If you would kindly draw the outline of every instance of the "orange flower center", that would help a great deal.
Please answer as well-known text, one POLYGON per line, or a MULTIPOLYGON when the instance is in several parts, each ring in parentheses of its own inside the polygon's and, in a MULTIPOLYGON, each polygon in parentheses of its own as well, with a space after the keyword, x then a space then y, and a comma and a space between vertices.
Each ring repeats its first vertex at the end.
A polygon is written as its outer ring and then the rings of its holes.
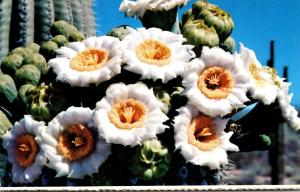
POLYGON ((89 48, 77 54, 70 62, 70 66, 73 70, 80 71, 93 71, 98 69, 102 67, 104 63, 108 61, 109 54, 107 50, 101 49, 89 48))
POLYGON ((202 72, 199 77, 198 83, 198 87, 205 96, 212 99, 221 99, 225 98, 230 94, 234 84, 234 81, 232 75, 230 71, 224 68, 220 67, 209 67, 202 72))
POLYGON ((136 54, 139 60, 148 64, 152 64, 156 65, 161 66, 168 64, 171 58, 171 51, 169 47, 168 47, 164 44, 156 40, 152 39, 148 39, 141 43, 136 49, 136 54))
POLYGON ((18 164, 22 167, 28 167, 34 163, 36 156, 38 152, 38 148, 37 144, 33 135, 27 134, 29 135, 22 135, 17 138, 16 145, 17 146, 16 151, 16 160, 18 164))
POLYGON ((210 151, 214 149, 218 146, 220 142, 215 133, 214 128, 213 118, 210 117, 203 114, 201 114, 194 118, 188 129, 188 142, 201 150, 206 151, 210 151))
POLYGON ((58 146, 57 146, 59 153, 69 160, 72 161, 80 160, 84 158, 90 154, 94 148, 94 139, 93 134, 90 129, 85 126, 81 124, 77 124, 75 125, 69 126, 66 130, 61 133, 58 140, 58 146))
POLYGON ((121 129, 128 129, 137 128, 142 126, 145 119, 146 118, 147 110, 146 106, 141 102, 137 100, 131 99, 127 99, 113 105, 112 109, 109 114, 110 121, 117 127, 121 129))

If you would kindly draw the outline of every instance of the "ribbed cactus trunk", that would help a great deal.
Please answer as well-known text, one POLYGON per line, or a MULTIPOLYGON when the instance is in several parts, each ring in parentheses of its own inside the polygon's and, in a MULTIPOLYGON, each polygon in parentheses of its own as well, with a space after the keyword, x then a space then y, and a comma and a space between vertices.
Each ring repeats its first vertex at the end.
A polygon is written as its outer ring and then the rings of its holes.
POLYGON ((51 0, 35 0, 35 34, 34 32, 35 38, 35 42, 40 43, 44 41, 48 41, 51 37, 50 30, 51 25, 54 21, 54 8, 53 1, 51 0))
POLYGON ((95 21, 92 8, 92 0, 80 0, 82 6, 83 22, 83 31, 81 32, 84 32, 85 36, 95 36, 96 32, 95 31, 95 21))
POLYGON ((10 26, 11 16, 12 4, 12 0, 0 0, 0 51, 0 61, 3 56, 5 56, 9 51, 9 42, 10 26))
POLYGON ((30 43, 34 41, 34 10, 35 12, 34 5, 34 0, 14 0, 12 6, 12 13, 10 29, 14 31, 10 33, 10 44, 9 46, 10 50, 17 47, 27 45, 25 44, 30 43))
POLYGON ((49 41, 52 37, 49 31, 51 25, 54 21, 63 20, 75 25, 86 37, 95 35, 95 22, 92 4, 92 0, 0 0, 0 61, 10 50, 33 42, 40 43, 44 41, 49 41))

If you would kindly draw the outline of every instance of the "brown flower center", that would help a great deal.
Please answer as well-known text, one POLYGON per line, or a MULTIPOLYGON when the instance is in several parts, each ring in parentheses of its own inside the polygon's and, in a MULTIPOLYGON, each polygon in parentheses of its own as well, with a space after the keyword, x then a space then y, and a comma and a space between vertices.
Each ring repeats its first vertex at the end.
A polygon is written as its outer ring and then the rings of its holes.
POLYGON ((58 141, 58 145, 57 147, 60 154, 61 154, 67 159, 71 161, 81 160, 90 154, 94 148, 94 138, 92 133, 90 129, 87 127, 81 124, 76 124, 71 126, 70 126, 64 131, 60 134, 58 141))
POLYGON ((201 114, 194 118, 188 129, 188 142, 201 150, 206 151, 210 151, 214 149, 218 146, 220 142, 214 130, 214 127, 213 118, 210 117, 203 114, 201 114))
POLYGON ((168 64, 171 58, 171 51, 169 47, 162 43, 156 40, 152 39, 147 39, 139 45, 136 49, 136 54, 139 60, 148 64, 152 64, 156 65, 161 66, 168 64))
POLYGON ((22 167, 28 167, 34 163, 36 156, 38 152, 38 148, 37 144, 33 135, 28 134, 26 135, 22 135, 17 138, 16 143, 17 148, 16 149, 16 160, 18 164, 22 167))
POLYGON ((127 99, 113 105, 112 109, 109 114, 110 121, 117 127, 121 129, 129 129, 141 127, 146 117, 147 111, 147 109, 145 105, 141 102, 137 100, 131 99, 127 99))
POLYGON ((70 66, 73 70, 82 71, 93 71, 98 69, 102 67, 104 63, 108 61, 109 54, 107 50, 101 49, 89 48, 77 54, 70 62, 70 66))
POLYGON ((205 96, 212 99, 221 99, 225 98, 230 94, 234 84, 234 81, 232 75, 230 71, 224 68, 220 67, 209 67, 202 72, 199 77, 198 83, 198 87, 205 96))

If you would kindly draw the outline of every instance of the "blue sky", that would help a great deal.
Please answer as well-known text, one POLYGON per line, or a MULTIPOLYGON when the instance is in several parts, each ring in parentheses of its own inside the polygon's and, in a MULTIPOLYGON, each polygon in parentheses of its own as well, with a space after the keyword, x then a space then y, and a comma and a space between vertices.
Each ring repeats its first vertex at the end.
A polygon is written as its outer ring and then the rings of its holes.
MULTIPOLYGON (((235 23, 235 27, 232 35, 236 42, 242 42, 247 47, 253 49, 256 53, 258 58, 262 64, 265 64, 269 58, 269 44, 270 40, 275 40, 275 66, 282 77, 283 66, 288 65, 289 69, 289 81, 293 82, 290 91, 294 93, 294 96, 292 102, 300 108, 300 75, 299 77, 300 69, 300 0, 209 0, 209 2, 216 4, 230 13, 233 17, 235 23)), ((108 32, 111 28, 124 24, 127 24, 133 27, 141 27, 140 20, 124 17, 124 14, 118 11, 121 0, 95 0, 95 10, 97 26, 97 35, 103 35, 108 32)), ((191 0, 184 8, 180 10, 180 14, 191 7, 192 3, 196 0, 191 0)))

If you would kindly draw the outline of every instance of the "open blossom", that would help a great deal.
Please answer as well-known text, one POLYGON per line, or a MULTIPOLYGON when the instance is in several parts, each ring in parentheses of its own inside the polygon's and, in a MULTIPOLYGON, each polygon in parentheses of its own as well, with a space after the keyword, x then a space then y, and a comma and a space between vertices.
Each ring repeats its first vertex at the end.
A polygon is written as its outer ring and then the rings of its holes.
POLYGON ((128 64, 124 68, 129 71, 139 74, 145 79, 155 79, 153 80, 161 79, 164 83, 180 75, 184 72, 184 68, 195 55, 192 50, 193 46, 189 45, 183 45, 186 40, 182 35, 176 34, 156 28, 151 28, 147 29, 141 28, 128 35, 123 39, 122 43, 124 50, 123 58, 125 63, 128 64))
POLYGON ((143 17, 144 13, 148 10, 155 11, 167 11, 176 7, 186 5, 189 0, 123 0, 120 6, 120 11, 125 12, 126 15, 128 16, 132 16, 143 17))
POLYGON ((101 83, 110 79, 121 72, 121 63, 122 65, 120 42, 118 38, 107 36, 103 36, 99 37, 91 37, 87 39, 82 42, 75 42, 69 43, 66 47, 62 47, 56 51, 58 55, 56 58, 50 60, 49 64, 53 69, 57 76, 56 79, 59 81, 66 82, 72 86, 87 87, 93 84, 97 85, 101 83))
POLYGON ((14 127, 8 132, 4 135, 3 140, 3 147, 7 150, 8 156, 8 160, 12 165, 12 178, 13 182, 23 184, 27 183, 31 183, 35 180, 38 179, 42 172, 42 169, 46 160, 43 151, 40 149, 38 141, 37 136, 40 131, 45 128, 45 123, 33 120, 31 116, 25 115, 23 119, 15 123, 14 127))
POLYGON ((233 109, 243 107, 245 102, 249 100, 246 96, 246 94, 248 87, 249 76, 243 68, 240 61, 236 56, 224 51, 219 48, 212 48, 204 47, 202 51, 201 59, 195 59, 187 66, 183 81, 183 85, 185 86, 188 99, 190 104, 194 105, 197 109, 210 116, 223 116, 229 114, 233 109))
POLYGON ((175 146, 180 152, 187 161, 195 165, 207 166, 211 169, 219 169, 221 165, 228 164, 227 151, 239 151, 238 147, 230 142, 229 140, 233 133, 232 131, 228 133, 224 132, 228 119, 222 119, 218 117, 213 118, 204 114, 200 112, 193 106, 189 105, 182 107, 178 110, 179 114, 175 117, 174 122, 175 142, 175 146))
POLYGON ((99 130, 99 134, 110 143, 134 146, 141 144, 143 141, 156 138, 156 135, 164 132, 167 126, 163 124, 168 118, 162 111, 164 106, 154 95, 153 91, 149 89, 143 84, 136 84, 126 85, 122 83, 114 84, 109 87, 106 92, 106 96, 102 100, 97 103, 94 116, 95 122, 99 130))
POLYGON ((76 107, 71 107, 64 111, 58 114, 54 119, 49 122, 48 127, 39 134, 39 139, 41 142, 41 147, 45 154, 48 160, 46 165, 51 168, 57 171, 57 177, 66 176, 72 178, 82 178, 86 175, 90 175, 98 171, 98 169, 111 153, 111 149, 110 144, 107 143, 99 136, 98 131, 93 122, 92 117, 93 111, 88 108, 76 107))
POLYGON ((242 60, 243 64, 245 68, 249 73, 251 78, 250 79, 250 89, 249 89, 251 97, 260 101, 267 105, 271 104, 271 103, 275 102, 276 97, 279 90, 279 88, 274 81, 274 76, 271 71, 271 68, 262 66, 258 60, 257 59, 254 51, 245 47, 243 44, 240 44, 240 56, 242 60))

